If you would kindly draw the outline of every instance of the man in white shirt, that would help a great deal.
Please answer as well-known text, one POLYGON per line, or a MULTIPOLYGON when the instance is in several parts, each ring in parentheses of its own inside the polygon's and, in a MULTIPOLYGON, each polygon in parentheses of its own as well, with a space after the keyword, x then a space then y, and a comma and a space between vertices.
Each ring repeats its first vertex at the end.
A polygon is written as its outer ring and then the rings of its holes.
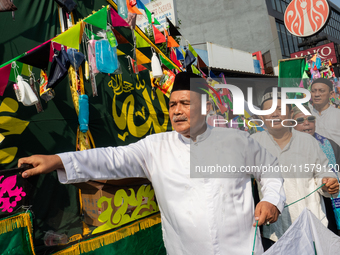
POLYGON ((310 105, 312 115, 316 116, 317 125, 316 128, 316 132, 321 135, 334 141, 340 146, 340 110, 330 105, 330 100, 334 93, 333 89, 333 85, 331 81, 323 78, 318 79, 314 80, 311 86, 311 97, 313 105, 310 105))
MULTIPOLYGON (((286 168, 281 172, 284 179, 284 187, 286 195, 286 202, 288 205, 310 194, 324 183, 324 187, 306 198, 284 209, 277 222, 263 227, 263 237, 276 241, 282 236, 289 227, 298 217, 305 207, 312 211, 319 220, 326 226, 328 222, 325 213, 325 207, 324 202, 320 195, 330 197, 330 194, 336 194, 339 190, 339 184, 334 173, 327 168, 328 164, 328 160, 326 156, 320 148, 317 141, 310 135, 292 129, 289 119, 291 119, 290 112, 290 104, 286 110, 287 114, 285 116, 281 115, 281 92, 279 87, 278 94, 277 108, 272 114, 261 116, 267 127, 267 131, 252 134, 252 138, 256 140, 274 156, 278 158, 279 164, 286 168)), ((267 88, 263 96, 261 106, 261 110, 267 110, 271 108, 273 100, 272 88, 267 88)))
MULTIPOLYGON (((282 187, 283 178, 268 178, 261 172, 240 172, 238 178, 211 178, 203 173, 202 178, 190 178, 196 173, 191 172, 192 156, 198 156, 201 160, 205 155, 192 155, 191 149, 201 149, 208 153, 214 150, 223 163, 227 162, 239 170, 241 166, 264 165, 277 166, 277 160, 246 133, 232 129, 206 127, 205 115, 201 115, 201 92, 200 87, 204 86, 204 80, 198 76, 188 73, 181 73, 176 76, 169 104, 169 112, 172 125, 175 131, 151 135, 133 144, 118 147, 99 148, 85 151, 65 153, 49 156, 37 155, 20 159, 18 165, 25 163, 32 164, 34 168, 23 173, 24 178, 43 173, 47 173, 57 169, 59 181, 65 183, 84 182, 90 180, 118 179, 132 177, 146 177, 152 182, 160 209, 162 222, 163 238, 168 254, 178 255, 185 254, 200 254, 204 255, 217 254, 230 254, 247 255, 252 252, 256 221, 261 225, 265 222, 275 222, 284 205, 285 197, 282 187), (254 211, 254 203, 252 195, 251 177, 253 174, 263 186, 263 198, 254 211), (191 92, 190 84, 196 84, 191 92), (191 78, 195 78, 195 82, 191 82, 191 78), (214 147, 212 141, 216 142, 214 147)), ((259 230, 256 237, 255 254, 262 254, 263 250, 261 242, 259 230)), ((227 172, 224 177, 230 177, 227 172)))

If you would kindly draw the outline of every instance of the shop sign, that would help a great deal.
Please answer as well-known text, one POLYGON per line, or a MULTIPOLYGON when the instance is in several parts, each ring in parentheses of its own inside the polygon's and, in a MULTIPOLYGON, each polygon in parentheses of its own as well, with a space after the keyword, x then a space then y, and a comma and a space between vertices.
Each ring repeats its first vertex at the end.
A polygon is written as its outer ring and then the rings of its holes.
POLYGON ((331 61, 332 64, 336 64, 337 63, 337 59, 335 50, 334 43, 329 43, 323 45, 305 50, 297 52, 290 54, 291 58, 296 58, 308 55, 312 55, 316 53, 318 53, 321 59, 321 61, 331 61))
POLYGON ((327 0, 292 0, 286 9, 284 16, 284 22, 287 29, 290 33, 296 36, 301 37, 306 37, 311 36, 315 34, 321 30, 325 25, 327 23, 330 12, 330 8, 328 4, 327 0))

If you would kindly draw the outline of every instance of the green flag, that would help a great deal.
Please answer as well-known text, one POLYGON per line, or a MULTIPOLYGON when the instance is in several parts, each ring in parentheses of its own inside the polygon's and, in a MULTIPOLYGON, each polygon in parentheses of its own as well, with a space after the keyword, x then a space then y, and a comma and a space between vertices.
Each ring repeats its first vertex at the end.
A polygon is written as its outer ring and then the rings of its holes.
MULTIPOLYGON (((145 7, 145 11, 148 18, 149 23, 152 24, 152 15, 150 11, 145 7)), ((154 24, 157 25, 161 25, 155 17, 154 20, 154 24)))
POLYGON ((197 58, 197 54, 193 47, 189 44, 188 43, 188 48, 191 53, 197 58))
POLYGON ((193 65, 191 65, 192 71, 194 74, 201 75, 201 72, 193 65))
MULTIPOLYGON (((279 75, 278 86, 281 87, 299 87, 299 85, 303 76, 305 69, 305 58, 301 58, 303 59, 297 59, 282 61, 279 62, 279 75)), ((295 98, 295 93, 289 93, 287 94, 289 98, 295 98)))
POLYGON ((136 47, 139 48, 150 47, 150 44, 140 35, 135 31, 134 32, 136 39, 136 47))
POLYGON ((102 29, 106 30, 107 22, 107 7, 103 7, 103 8, 93 14, 84 20, 85 22, 93 25, 102 29))
POLYGON ((86 28, 85 27, 85 31, 84 31, 87 36, 91 41, 92 37, 92 34, 94 36, 94 40, 98 40, 102 39, 102 38, 98 36, 94 33, 88 29, 86 28))
POLYGON ((162 63, 163 64, 168 68, 171 69, 176 69, 175 66, 168 61, 161 56, 163 55, 159 55, 162 63))

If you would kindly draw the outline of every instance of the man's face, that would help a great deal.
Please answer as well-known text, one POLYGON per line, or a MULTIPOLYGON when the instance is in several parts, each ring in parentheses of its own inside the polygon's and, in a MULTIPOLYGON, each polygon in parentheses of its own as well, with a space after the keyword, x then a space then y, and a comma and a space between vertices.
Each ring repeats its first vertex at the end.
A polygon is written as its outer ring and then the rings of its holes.
POLYGON ((311 115, 312 116, 306 116, 306 115, 302 113, 299 113, 295 115, 294 119, 297 121, 302 120, 303 118, 303 122, 298 122, 298 123, 294 128, 299 131, 304 132, 309 134, 314 135, 315 131, 315 117, 311 115), (311 119, 314 118, 314 121, 309 120, 306 118, 310 117, 311 119))
POLYGON ((333 91, 325 84, 321 83, 316 83, 312 85, 311 91, 311 95, 312 101, 314 106, 324 106, 329 103, 329 100, 332 96, 333 91))
MULTIPOLYGON (((271 114, 262 116, 261 117, 268 130, 269 133, 274 132, 280 131, 285 132, 286 128, 281 123, 283 120, 292 118, 291 117, 290 112, 288 105, 286 111, 287 115, 281 115, 281 99, 277 99, 277 107, 275 111, 271 114), (275 121, 271 121, 274 120, 275 118, 275 121), (270 119, 272 120, 267 120, 270 119)), ((263 110, 267 110, 271 108, 273 100, 268 100, 266 101, 265 101, 262 108, 263 110)), ((290 123, 285 122, 284 125, 288 126, 290 123)))
POLYGON ((171 93, 169 104, 169 113, 172 126, 173 126, 174 130, 186 137, 190 138, 190 132, 196 132, 196 130, 200 130, 205 123, 205 116, 201 114, 201 105, 200 94, 196 92, 191 92, 188 90, 181 91, 176 91, 171 93))

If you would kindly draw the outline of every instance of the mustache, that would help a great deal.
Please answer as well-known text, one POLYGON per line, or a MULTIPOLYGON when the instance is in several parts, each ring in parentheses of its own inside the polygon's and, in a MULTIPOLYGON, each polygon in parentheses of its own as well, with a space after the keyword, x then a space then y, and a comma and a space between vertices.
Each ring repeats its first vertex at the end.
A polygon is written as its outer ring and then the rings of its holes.
POLYGON ((173 116, 173 122, 181 121, 185 121, 189 119, 185 116, 173 116))

